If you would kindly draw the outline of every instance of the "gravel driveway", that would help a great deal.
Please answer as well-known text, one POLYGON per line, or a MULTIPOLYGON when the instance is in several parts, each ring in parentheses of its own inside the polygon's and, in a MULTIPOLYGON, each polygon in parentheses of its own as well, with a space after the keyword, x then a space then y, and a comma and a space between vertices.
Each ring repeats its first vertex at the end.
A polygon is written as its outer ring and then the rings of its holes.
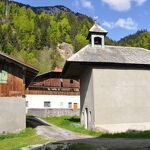
POLYGON ((58 127, 43 120, 38 118, 30 119, 27 120, 30 122, 35 128, 36 126, 37 132, 39 135, 43 135, 49 139, 52 140, 56 141, 60 143, 67 142, 80 142, 87 143, 93 145, 94 145, 97 147, 122 147, 120 148, 127 147, 142 147, 150 149, 150 139, 137 139, 119 138, 99 138, 91 136, 81 134, 72 132, 62 128, 58 127))

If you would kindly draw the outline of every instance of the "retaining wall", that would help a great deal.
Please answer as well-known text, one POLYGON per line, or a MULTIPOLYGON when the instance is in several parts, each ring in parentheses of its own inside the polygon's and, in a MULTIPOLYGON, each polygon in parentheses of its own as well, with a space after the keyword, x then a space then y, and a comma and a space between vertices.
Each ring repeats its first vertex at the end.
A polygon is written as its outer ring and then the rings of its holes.
POLYGON ((58 116, 79 116, 80 112, 80 109, 28 109, 28 114, 35 116, 45 118, 43 117, 58 116))

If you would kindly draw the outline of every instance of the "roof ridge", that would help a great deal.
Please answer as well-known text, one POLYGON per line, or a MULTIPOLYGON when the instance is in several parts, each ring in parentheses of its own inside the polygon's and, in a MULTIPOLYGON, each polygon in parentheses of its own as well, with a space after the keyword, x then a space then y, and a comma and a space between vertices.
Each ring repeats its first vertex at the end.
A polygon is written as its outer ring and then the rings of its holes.
POLYGON ((132 47, 134 46, 130 47, 126 46, 114 45, 104 45, 107 47, 114 47, 127 48, 140 49, 142 49, 150 52, 150 50, 140 47, 132 47))

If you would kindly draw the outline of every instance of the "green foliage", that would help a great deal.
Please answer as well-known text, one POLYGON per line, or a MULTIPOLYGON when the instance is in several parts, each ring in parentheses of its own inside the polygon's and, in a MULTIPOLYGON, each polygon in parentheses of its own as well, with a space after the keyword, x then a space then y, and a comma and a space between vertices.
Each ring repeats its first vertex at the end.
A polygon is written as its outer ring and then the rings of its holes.
POLYGON ((109 138, 150 138, 150 133, 149 129, 148 131, 143 131, 139 132, 137 131, 133 131, 122 133, 115 133, 113 134, 109 133, 97 132, 83 128, 84 127, 80 125, 80 118, 76 116, 72 117, 66 116, 62 116, 64 117, 48 117, 43 119, 46 121, 52 123, 60 127, 67 129, 71 131, 80 133, 89 135, 93 136, 109 138))
POLYGON ((87 38, 81 34, 77 34, 75 37, 74 43, 73 44, 75 48, 75 52, 76 52, 87 44, 89 42, 85 39, 87 38))
POLYGON ((117 41, 118 45, 127 46, 138 47, 142 47, 148 49, 150 49, 150 32, 149 32, 146 30, 140 30, 142 31, 137 31, 135 34, 127 36, 128 37, 123 38, 119 41, 118 42, 117 41))
POLYGON ((48 71, 56 66, 62 67, 63 61, 59 53, 56 49, 58 43, 64 42, 76 45, 74 50, 77 51, 83 46, 87 43, 86 38, 89 28, 92 26, 93 22, 89 17, 74 16, 76 15, 71 13, 64 14, 62 13, 57 16, 52 16, 43 12, 42 13, 38 13, 28 6, 28 7, 11 2, 9 6, 9 13, 6 19, 5 12, 5 7, 3 2, 0 2, 0 36, 1 34, 0 41, 0 50, 12 55, 20 59, 25 62, 33 65, 39 68, 43 72, 48 71), (76 39, 75 41, 74 43, 74 39, 76 39), (46 52, 48 55, 47 57, 46 52))

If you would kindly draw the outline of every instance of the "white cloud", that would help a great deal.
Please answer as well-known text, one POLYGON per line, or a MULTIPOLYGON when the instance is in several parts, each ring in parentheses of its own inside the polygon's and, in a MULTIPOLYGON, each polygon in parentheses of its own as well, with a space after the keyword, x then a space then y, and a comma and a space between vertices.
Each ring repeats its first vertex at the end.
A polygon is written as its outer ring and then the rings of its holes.
POLYGON ((122 28, 129 30, 137 30, 138 26, 138 24, 131 18, 129 17, 125 19, 124 18, 120 18, 115 22, 109 22, 105 21, 103 24, 104 26, 108 26, 107 27, 112 29, 113 28, 119 27, 122 28))
POLYGON ((97 21, 99 17, 98 16, 94 16, 94 20, 97 21))
POLYGON ((143 3, 147 1, 145 0, 135 0, 139 6, 143 4, 143 3))
POLYGON ((102 25, 112 29, 113 27, 114 29, 114 23, 105 21, 105 23, 104 21, 102 25))
POLYGON ((92 9, 94 8, 91 2, 92 1, 84 0, 80 0, 83 7, 87 8, 92 9))
POLYGON ((94 6, 93 6, 91 1, 89 0, 75 0, 74 3, 74 5, 78 6, 77 7, 81 6, 85 8, 92 9, 94 9, 94 6))
POLYGON ((101 1, 109 5, 109 7, 115 10, 120 11, 126 11, 130 9, 131 7, 132 2, 136 2, 138 6, 139 5, 140 6, 141 5, 148 0, 103 0, 101 1))

